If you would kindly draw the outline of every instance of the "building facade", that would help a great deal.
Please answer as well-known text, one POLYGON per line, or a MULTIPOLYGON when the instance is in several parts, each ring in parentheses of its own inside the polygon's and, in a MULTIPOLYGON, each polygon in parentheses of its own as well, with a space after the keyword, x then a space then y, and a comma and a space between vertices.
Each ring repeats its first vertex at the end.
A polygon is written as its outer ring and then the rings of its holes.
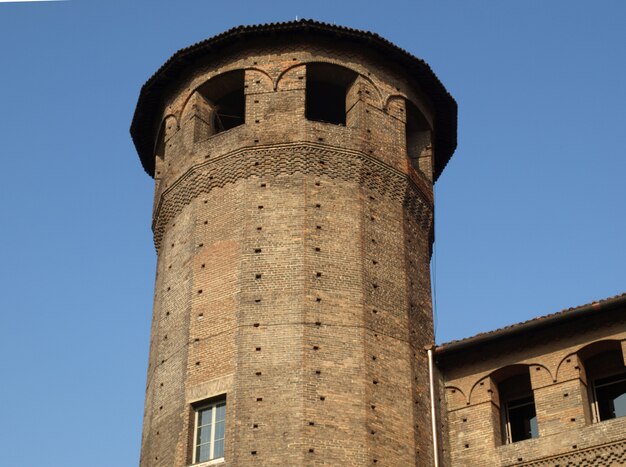
POLYGON ((144 467, 200 465, 380 465, 384 466, 475 465, 621 465, 624 461, 625 418, 620 419, 620 391, 625 391, 623 297, 434 348, 429 264, 433 240, 433 186, 456 148, 456 104, 427 64, 372 33, 306 20, 236 28, 175 53, 143 86, 130 130, 145 171, 155 179, 153 233, 158 257, 140 464, 144 467))
POLYGON ((445 441, 443 453, 444 465, 461 466, 483 465, 504 466, 626 466, 626 294, 465 339, 441 345, 436 352, 441 387, 440 426, 445 441))

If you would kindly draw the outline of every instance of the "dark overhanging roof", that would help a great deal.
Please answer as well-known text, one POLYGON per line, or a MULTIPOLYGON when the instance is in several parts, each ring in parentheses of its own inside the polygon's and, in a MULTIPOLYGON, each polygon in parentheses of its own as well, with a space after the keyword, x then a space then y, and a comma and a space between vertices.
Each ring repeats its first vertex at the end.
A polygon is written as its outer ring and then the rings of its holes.
POLYGON ((330 37, 336 40, 348 41, 359 44, 381 53, 405 67, 409 73, 433 102, 435 114, 436 141, 435 180, 439 177, 456 148, 457 142, 457 104, 431 69, 428 64, 375 33, 309 20, 301 20, 288 22, 236 27, 213 37, 178 51, 160 67, 154 75, 142 86, 130 129, 131 135, 144 169, 150 176, 154 176, 154 142, 158 129, 153 119, 161 110, 163 96, 171 85, 181 79, 186 69, 201 57, 209 56, 245 38, 276 37, 282 34, 296 34, 304 36, 330 37))
POLYGON ((456 354, 461 351, 470 352, 474 350, 480 350, 486 345, 507 340, 516 337, 561 325, 574 322, 604 312, 620 310, 626 315, 626 293, 619 295, 539 317, 491 331, 478 334, 464 339, 447 342, 435 348, 436 357, 447 357, 456 354))

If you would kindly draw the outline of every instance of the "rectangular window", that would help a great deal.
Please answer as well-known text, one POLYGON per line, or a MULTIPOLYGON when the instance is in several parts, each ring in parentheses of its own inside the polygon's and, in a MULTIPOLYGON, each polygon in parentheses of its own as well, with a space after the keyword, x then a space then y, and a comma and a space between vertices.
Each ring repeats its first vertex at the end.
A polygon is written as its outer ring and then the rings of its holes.
POLYGON ((626 416, 626 368, 624 364, 624 357, 620 342, 612 341, 599 341, 582 350, 579 354, 584 363, 585 370, 591 391, 589 400, 592 411, 594 423, 626 416))
POLYGON ((521 365, 515 365, 499 370, 506 371, 507 377, 498 383, 498 388, 501 410, 502 443, 508 444, 538 437, 539 435, 533 391, 528 367, 521 365))
POLYGON ((596 406, 596 419, 602 421, 616 418, 626 416, 626 374, 622 374, 609 377, 598 379, 594 381, 594 385, 596 406))
POLYGON ((511 443, 528 439, 535 438, 538 436, 538 431, 535 407, 534 401, 532 396, 521 399, 506 401, 506 420, 507 442, 511 443))
POLYGON ((199 405, 194 408, 195 418, 195 422, 193 464, 212 461, 221 461, 224 457, 224 446, 226 415, 226 402, 225 398, 220 398, 209 403, 199 405))

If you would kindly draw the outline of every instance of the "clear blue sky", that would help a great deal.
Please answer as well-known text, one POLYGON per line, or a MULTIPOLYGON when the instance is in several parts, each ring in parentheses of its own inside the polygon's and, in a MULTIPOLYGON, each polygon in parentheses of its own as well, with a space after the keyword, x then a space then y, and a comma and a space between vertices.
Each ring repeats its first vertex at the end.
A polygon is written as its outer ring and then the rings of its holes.
POLYGON ((142 170, 128 132, 139 88, 173 52, 236 25, 309 18, 375 31, 428 62, 459 104, 459 147, 436 187, 436 305, 438 342, 452 340, 626 291, 625 203, 626 143, 626 6, 625 0, 337 1, 105 1, 73 0, 64 2, 0 3, 0 155, 4 177, 0 186, 0 299, 2 371, 0 375, 0 466, 121 467, 138 465, 155 263, 151 232, 152 181, 142 170))

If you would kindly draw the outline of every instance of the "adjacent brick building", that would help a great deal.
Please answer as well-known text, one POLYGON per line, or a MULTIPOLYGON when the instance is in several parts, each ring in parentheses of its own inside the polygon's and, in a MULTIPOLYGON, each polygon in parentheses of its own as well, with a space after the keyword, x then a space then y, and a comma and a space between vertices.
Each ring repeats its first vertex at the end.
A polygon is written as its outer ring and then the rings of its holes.
MULTIPOLYGON (((505 464, 536 457, 527 441, 499 449, 497 394, 483 409, 484 391, 460 401, 468 385, 498 385, 497 376, 536 366, 532 350, 519 350, 502 359, 502 339, 487 339, 500 356, 475 363, 484 346, 475 340, 444 345, 435 353, 442 372, 430 373, 433 339, 429 267, 433 236, 433 185, 456 148, 456 103, 426 64, 375 34, 309 21, 236 28, 176 53, 143 85, 131 129, 142 164, 155 181, 153 231, 158 257, 141 457, 141 466, 230 465, 383 465, 387 466, 505 464), (439 417, 433 420, 431 407, 437 407, 439 417), (514 371, 498 370, 515 363, 514 371), (431 385, 439 392, 431 400, 431 385)), ((561 408, 577 420, 566 426, 584 428, 592 419, 579 417, 586 409, 561 403, 538 418, 541 436, 561 433, 555 421, 561 408)), ((556 394, 538 373, 530 372, 537 403, 556 394)), ((575 338, 564 348, 546 346, 544 360, 554 362, 565 352, 579 352, 575 338)), ((602 437, 600 428, 577 443, 586 449, 602 437)), ((572 401, 580 398, 572 375, 566 377, 572 401)), ((624 338, 615 322, 609 350, 624 338)), ((619 437, 611 435, 604 442, 617 442, 619 437)))
POLYGON ((443 465, 462 466, 482 465, 505 466, 609 466, 626 465, 626 370, 624 364, 626 353, 626 294, 611 298, 440 346, 436 353, 442 391, 440 426, 444 440, 443 465))

